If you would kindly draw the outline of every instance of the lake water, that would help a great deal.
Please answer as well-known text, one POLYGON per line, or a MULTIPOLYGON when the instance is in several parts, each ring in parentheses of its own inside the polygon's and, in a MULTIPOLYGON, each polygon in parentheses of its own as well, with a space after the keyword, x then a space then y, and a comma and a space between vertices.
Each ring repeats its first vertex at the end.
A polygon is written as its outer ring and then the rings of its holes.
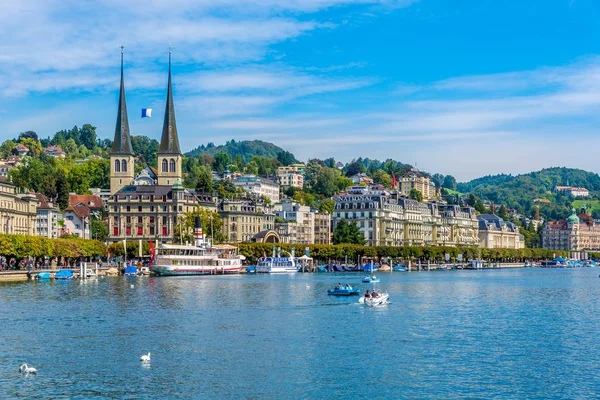
POLYGON ((349 283, 364 290, 371 286, 360 283, 361 274, 315 274, 162 278, 104 278, 94 281, 12 283, 0 284, 0 397, 5 398, 199 398, 519 398, 576 398, 597 397, 600 392, 600 281, 598 269, 533 269, 392 273, 380 273, 378 288, 389 291, 391 304, 376 309, 357 304, 357 298, 335 298, 325 292, 338 282, 349 283), (23 361, 40 370, 37 375, 21 376, 17 369, 23 361), (151 363, 143 366, 138 357, 151 351, 151 363))

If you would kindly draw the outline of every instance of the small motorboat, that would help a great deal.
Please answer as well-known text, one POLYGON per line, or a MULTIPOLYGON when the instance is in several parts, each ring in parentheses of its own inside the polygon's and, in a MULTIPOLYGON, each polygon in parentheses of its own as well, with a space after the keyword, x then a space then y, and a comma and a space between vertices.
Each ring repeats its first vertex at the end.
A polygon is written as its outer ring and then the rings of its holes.
POLYGON ((138 272, 137 267, 133 266, 127 266, 124 273, 125 276, 130 276, 134 277, 138 275, 138 272))
POLYGON ((51 278, 51 274, 48 272, 38 272, 34 277, 34 279, 39 280, 48 280, 51 278))
POLYGON ((92 279, 97 278, 97 276, 95 272, 90 270, 87 270, 86 273, 86 278, 88 279, 92 279))
POLYGON ((248 266, 246 269, 246 273, 251 274, 255 274, 256 272, 256 266, 248 266))
POLYGON ((343 287, 336 287, 336 288, 328 290, 328 295, 343 296, 359 295, 360 293, 360 289, 356 289, 343 287))
POLYGON ((372 297, 367 297, 363 296, 359 298, 359 303, 364 304, 370 306, 379 306, 383 305, 388 304, 389 296, 390 295, 386 293, 375 292, 370 296, 372 297))
POLYGON ((393 271, 398 272, 405 272, 407 271, 406 267, 405 267, 401 265, 396 265, 394 266, 393 267, 393 271))
POLYGON ((62 269, 64 270, 60 270, 54 275, 54 279, 57 280, 72 280, 74 275, 72 270, 62 269))
POLYGON ((375 276, 376 275, 371 275, 363 278, 362 281, 364 283, 375 283, 380 282, 380 279, 375 276))
POLYGON ((317 268, 317 272, 327 272, 327 268, 323 266, 318 266, 317 268))

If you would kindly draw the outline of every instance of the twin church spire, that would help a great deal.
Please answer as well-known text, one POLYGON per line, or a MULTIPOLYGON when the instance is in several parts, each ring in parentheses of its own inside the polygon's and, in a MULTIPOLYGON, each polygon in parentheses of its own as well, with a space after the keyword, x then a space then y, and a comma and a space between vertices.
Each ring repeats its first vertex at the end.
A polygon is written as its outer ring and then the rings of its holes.
MULTIPOLYGON (((111 193, 115 193, 124 187, 131 184, 133 180, 134 158, 129 127, 124 85, 123 48, 121 45, 121 73, 119 101, 114 139, 110 155, 111 159, 111 193)), ((157 176, 159 185, 172 185, 181 180, 181 165, 182 159, 176 125, 175 115, 172 92, 171 65, 171 50, 169 50, 168 82, 164 121, 160 145, 157 153, 158 157, 158 172, 157 176)))

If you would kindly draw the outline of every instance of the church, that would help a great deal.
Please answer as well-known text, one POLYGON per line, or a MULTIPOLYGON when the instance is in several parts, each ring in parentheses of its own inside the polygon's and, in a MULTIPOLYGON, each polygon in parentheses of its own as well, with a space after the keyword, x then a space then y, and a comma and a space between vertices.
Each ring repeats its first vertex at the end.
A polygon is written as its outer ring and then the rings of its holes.
POLYGON ((148 167, 146 172, 134 177, 135 156, 131 142, 124 86, 123 51, 121 49, 121 68, 120 91, 114 140, 110 155, 111 170, 110 175, 110 200, 105 204, 108 215, 109 242, 122 241, 122 239, 167 242, 173 241, 175 226, 183 219, 185 213, 193 211, 199 204, 199 199, 182 185, 182 155, 179 144, 173 100, 171 73, 171 50, 169 57, 167 95, 164 120, 160 144, 157 154, 158 164, 156 169, 148 167))

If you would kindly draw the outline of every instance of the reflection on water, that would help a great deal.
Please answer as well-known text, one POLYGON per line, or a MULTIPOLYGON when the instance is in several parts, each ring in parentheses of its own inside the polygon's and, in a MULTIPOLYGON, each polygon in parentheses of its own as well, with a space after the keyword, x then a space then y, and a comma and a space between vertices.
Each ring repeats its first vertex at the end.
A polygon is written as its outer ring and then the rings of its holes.
POLYGON ((108 277, 90 281, 10 283, 0 285, 0 397, 165 398, 232 398, 304 398, 363 397, 392 398, 503 397, 507 398, 552 397, 573 398, 594 397, 600 387, 595 371, 600 361, 598 301, 600 282, 596 269, 523 269, 379 274, 381 282, 378 287, 389 292, 392 304, 374 309, 357 304, 357 297, 341 298, 325 294, 339 281, 366 290, 373 286, 361 283, 359 274, 318 274, 152 278, 108 277), (17 369, 23 361, 40 370, 37 376, 21 376, 17 369), (139 354, 153 353, 151 363, 139 362, 139 354))

